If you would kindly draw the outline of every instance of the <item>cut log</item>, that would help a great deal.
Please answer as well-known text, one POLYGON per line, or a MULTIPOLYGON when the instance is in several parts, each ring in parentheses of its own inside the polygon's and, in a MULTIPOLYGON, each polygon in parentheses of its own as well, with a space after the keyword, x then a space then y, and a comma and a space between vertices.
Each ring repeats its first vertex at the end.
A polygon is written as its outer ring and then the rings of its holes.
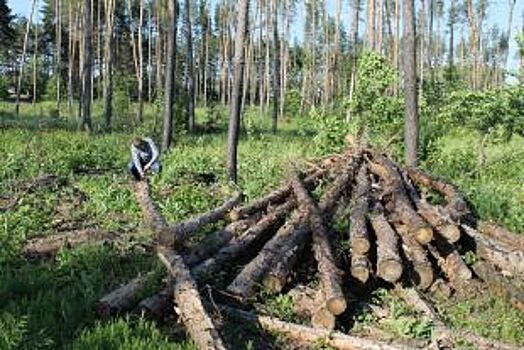
POLYGON ((171 298, 172 300, 172 292, 169 288, 165 288, 158 293, 144 299, 137 304, 133 311, 135 314, 142 315, 146 316, 156 321, 160 321, 163 320, 172 307, 171 298))
POLYGON ((75 247, 88 242, 105 242, 112 241, 116 238, 115 234, 106 231, 90 228, 88 229, 83 229, 42 237, 33 238, 27 241, 22 249, 24 256, 29 260, 35 260, 48 259, 53 257, 62 249, 75 247))
POLYGON ((336 315, 343 313, 347 306, 342 287, 342 271, 336 266, 333 254, 333 249, 329 240, 328 232, 323 221, 320 211, 307 191, 304 187, 296 171, 292 170, 290 177, 291 183, 300 209, 304 216, 308 218, 313 238, 313 249, 316 261, 317 261, 321 284, 321 288, 324 293, 327 307, 329 311, 336 315))
POLYGON ((316 328, 334 329, 336 320, 334 315, 326 309, 324 296, 321 290, 317 290, 307 286, 299 285, 287 293, 292 297, 293 303, 293 310, 298 316, 310 318, 312 326, 316 328))
POLYGON ((455 215, 452 219, 457 219, 469 213, 469 209, 463 196, 456 187, 443 181, 437 179, 415 168, 407 168, 407 172, 410 178, 417 183, 441 193, 445 197, 447 202, 446 207, 449 211, 455 215))
POLYGON ((369 278, 370 272, 370 264, 368 259, 366 255, 351 254, 351 275, 356 279, 365 284, 369 278))
POLYGON ((231 293, 243 301, 253 296, 257 288, 271 267, 279 258, 284 244, 289 240, 290 235, 294 234, 296 230, 300 227, 303 218, 297 210, 291 217, 264 246, 255 258, 245 265, 241 271, 227 289, 231 293))
POLYGON ((199 349, 227 349, 220 335, 206 311, 202 303, 196 284, 191 275, 182 258, 172 250, 160 247, 158 250, 158 257, 168 270, 172 278, 174 300, 178 307, 181 319, 192 339, 196 344, 199 349))
POLYGON ((117 314, 117 313, 131 310, 137 301, 137 298, 144 289, 147 283, 154 274, 150 272, 146 274, 138 276, 129 282, 100 299, 95 306, 96 311, 99 317, 106 319, 117 314))
MULTIPOLYGON (((289 196, 293 192, 290 184, 286 182, 283 186, 256 200, 244 206, 232 209, 229 215, 229 220, 236 221, 260 211, 265 211, 268 206, 283 203, 289 196)), ((316 171, 305 179, 305 185, 309 188, 314 188, 320 178, 326 173, 326 170, 322 169, 316 171)))
MULTIPOLYGON (((309 243, 311 240, 311 233, 309 229, 309 225, 305 224, 299 227, 294 233, 290 235, 290 239, 283 246, 281 253, 282 258, 273 265, 264 281, 264 285, 270 290, 276 292, 280 292, 284 287, 291 270, 292 270, 298 256, 309 243)), ((350 160, 345 160, 341 167, 342 171, 327 190, 321 196, 318 207, 326 221, 331 219, 334 213, 334 209, 339 201, 340 196, 346 191, 348 185, 351 183, 355 173, 362 160, 361 153, 357 152, 350 160)))
POLYGON ((371 219, 371 223, 377 238, 377 276, 386 281, 393 283, 399 280, 402 275, 403 269, 401 258, 400 259, 398 248, 398 237, 396 233, 390 225, 385 216, 381 205, 375 205, 371 219))
POLYGON ((455 287, 459 286, 466 282, 472 278, 472 272, 465 263, 455 247, 441 239, 436 239, 435 245, 431 244, 427 246, 428 250, 437 261, 438 264, 444 273, 455 287))
POLYGON ((217 271, 226 263, 240 256, 244 255, 251 250, 254 245, 267 241, 271 236, 274 231, 272 229, 280 223, 283 219, 295 206, 295 202, 290 200, 278 206, 275 210, 261 218, 256 224, 252 226, 241 235, 231 240, 227 245, 223 247, 212 257, 199 264, 192 272, 199 278, 206 276, 210 276, 217 271))
POLYGON ((524 291, 513 283, 507 278, 503 276, 485 262, 481 261, 477 261, 472 267, 475 272, 480 278, 486 282, 490 290, 496 294, 501 296, 510 301, 512 305, 520 311, 524 313, 524 291))
POLYGON ((198 243, 196 247, 188 254, 184 258, 185 263, 189 266, 193 266, 210 257, 235 237, 246 231, 251 226, 261 217, 257 216, 253 216, 248 218, 231 223, 224 228, 216 231, 205 237, 202 241, 198 243))
POLYGON ((494 240, 507 247, 512 248, 512 250, 517 250, 524 251, 524 236, 521 234, 516 234, 509 231, 505 228, 494 223, 490 222, 483 221, 479 221, 477 224, 478 231, 482 234, 494 240))
POLYGON ((172 234, 174 238, 174 242, 182 242, 185 236, 195 233, 203 227, 216 222, 224 218, 227 213, 241 201, 243 196, 241 192, 237 192, 220 206, 205 213, 189 219, 189 220, 176 224, 171 228, 172 234))
POLYGON ((485 260, 496 266, 498 268, 508 274, 517 276, 524 277, 524 251, 519 249, 519 247, 511 247, 506 244, 502 244, 480 233, 476 230, 465 224, 461 224, 461 228, 465 230, 463 231, 474 240, 476 245, 476 253, 485 260))
POLYGON ((350 215, 350 225, 349 236, 350 240, 351 254, 358 254, 362 255, 367 253, 370 248, 369 236, 366 219, 368 213, 370 200, 369 196, 371 189, 367 166, 363 164, 359 171, 356 180, 357 183, 354 189, 352 197, 352 207, 350 215))
POLYGON ((434 296, 439 299, 443 299, 445 300, 450 298, 451 294, 452 293, 451 288, 447 282, 440 278, 439 278, 434 281, 429 289, 430 293, 434 296))
POLYGON ((408 227, 410 233, 422 244, 427 244, 433 237, 433 231, 431 227, 413 208, 404 187, 402 178, 392 161, 381 155, 375 155, 372 161, 369 162, 371 171, 378 175, 383 180, 385 187, 385 191, 392 196, 393 208, 396 214, 404 225, 408 227))
POLYGON ((431 264, 423 247, 407 232, 407 228, 405 226, 396 224, 395 229, 401 238, 402 243, 401 246, 403 251, 410 262, 411 262, 413 270, 412 275, 412 280, 417 287, 424 290, 431 286, 434 278, 433 269, 431 264))
POLYGON ((339 350, 396 350, 404 348, 404 347, 369 339, 361 338, 344 334, 340 332, 335 332, 324 329, 318 329, 292 323, 285 322, 275 318, 266 316, 261 316, 237 309, 221 305, 218 307, 231 317, 243 322, 250 322, 255 323, 265 330, 272 333, 277 332, 288 338, 309 346, 320 343, 325 344, 339 350))

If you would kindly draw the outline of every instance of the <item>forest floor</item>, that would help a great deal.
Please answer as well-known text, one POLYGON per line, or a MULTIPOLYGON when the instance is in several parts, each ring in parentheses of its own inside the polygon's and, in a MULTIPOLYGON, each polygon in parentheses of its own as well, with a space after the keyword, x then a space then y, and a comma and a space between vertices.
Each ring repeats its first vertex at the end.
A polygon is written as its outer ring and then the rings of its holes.
MULTIPOLYGON (((46 116, 47 106, 23 106, 21 117, 15 118, 5 110, 12 106, 0 106, 0 153, 3 159, 0 169, 0 205, 15 204, 0 213, 0 349, 194 349, 193 345, 182 340, 172 333, 170 324, 159 324, 134 316, 126 316, 104 321, 98 321, 92 307, 98 299, 139 273, 153 270, 158 272, 144 295, 156 289, 164 271, 155 257, 144 248, 151 240, 133 195, 132 182, 125 169, 129 158, 129 144, 133 135, 150 134, 154 123, 136 130, 117 130, 110 134, 96 133, 90 135, 77 131, 69 121, 60 121, 46 116), (52 260, 36 262, 27 261, 20 250, 28 238, 81 229, 95 229, 115 233, 119 238, 115 244, 91 244, 61 251, 52 260), (53 175, 60 179, 44 186, 34 185, 43 175, 53 175)), ((491 142, 488 148, 486 166, 476 169, 476 139, 467 130, 457 129, 450 131, 436 142, 422 164, 423 168, 459 186, 479 216, 500 223, 515 232, 524 232, 524 139, 516 136, 510 142, 491 142)), ((163 172, 152 180, 153 196, 165 218, 174 223, 222 203, 235 190, 228 183, 225 172, 225 120, 222 119, 211 132, 177 137, 173 150, 162 156, 163 172)), ((295 121, 282 121, 277 135, 270 134, 268 121, 250 116, 240 142, 239 159, 239 185, 250 200, 278 186, 291 159, 309 160, 320 155, 313 139, 314 131, 295 121)), ((450 299, 440 303, 438 310, 444 320, 451 328, 469 330, 486 337, 524 346, 524 317, 507 302, 487 292, 480 295, 450 299)), ((389 311, 387 317, 378 321, 372 313, 362 311, 340 327, 353 333, 364 332, 371 325, 398 339, 428 339, 434 326, 424 321, 402 301, 383 289, 369 297, 389 311)), ((237 349, 286 348, 279 335, 266 335, 262 343, 257 330, 243 328, 243 332, 234 331, 239 325, 227 325, 224 332, 237 349)), ((300 321, 293 313, 289 297, 260 294, 256 308, 261 312, 287 320, 300 321)), ((319 350, 327 347, 318 343, 319 350)))

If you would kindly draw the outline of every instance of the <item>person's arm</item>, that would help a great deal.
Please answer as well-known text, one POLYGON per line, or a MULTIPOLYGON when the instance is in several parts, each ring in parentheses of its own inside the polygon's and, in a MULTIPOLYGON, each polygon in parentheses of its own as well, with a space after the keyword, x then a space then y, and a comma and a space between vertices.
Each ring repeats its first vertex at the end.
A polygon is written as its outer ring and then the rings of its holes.
POLYGON ((150 138, 144 138, 144 139, 149 145, 152 153, 151 156, 151 160, 145 165, 144 170, 148 170, 154 162, 155 163, 158 159, 159 155, 159 151, 156 145, 152 139, 150 138))
POLYGON ((139 154, 139 150, 133 145, 131 145, 131 148, 132 160, 141 178, 144 178, 145 174, 145 170, 142 167, 140 160, 139 154))

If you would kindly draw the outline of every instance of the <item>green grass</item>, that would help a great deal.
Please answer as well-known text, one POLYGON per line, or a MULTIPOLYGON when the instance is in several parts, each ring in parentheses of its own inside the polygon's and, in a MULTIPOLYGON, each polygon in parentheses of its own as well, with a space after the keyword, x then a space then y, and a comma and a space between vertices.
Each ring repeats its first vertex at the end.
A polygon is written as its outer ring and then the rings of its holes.
MULTIPOLYGON (((0 194, 21 195, 15 191, 17 184, 43 174, 57 174, 68 179, 64 187, 37 190, 20 196, 20 204, 15 209, 0 213, 0 349, 193 349, 192 345, 170 337, 155 324, 145 320, 121 318, 104 322, 97 322, 93 309, 96 300, 138 273, 155 268, 161 271, 154 258, 129 249, 107 245, 91 245, 62 251, 54 261, 38 264, 27 263, 21 256, 22 243, 28 238, 57 232, 57 222, 65 220, 81 227, 97 227, 120 233, 129 248, 138 242, 148 242, 152 237, 142 224, 141 217, 132 192, 131 182, 124 170, 128 161, 128 146, 133 134, 156 134, 153 128, 153 108, 147 107, 145 127, 133 130, 129 127, 109 134, 99 133, 88 135, 76 130, 76 119, 53 120, 47 105, 37 105, 34 111, 30 105, 23 105, 21 117, 12 116, 12 105, 0 106, 0 153, 5 156, 0 172, 0 194), (101 174, 89 175, 78 172, 87 169, 99 169, 101 174)), ((522 152, 524 140, 517 137, 510 142, 489 145, 488 167, 480 172, 471 172, 476 160, 474 138, 461 131, 453 131, 439 141, 423 166, 459 185, 482 217, 496 220, 517 231, 524 232, 524 201, 523 182, 524 157, 506 158, 513 152, 522 152)), ((174 148, 163 156, 163 173, 153 178, 153 195, 163 215, 172 222, 203 211, 224 201, 235 190, 227 181, 225 170, 225 132, 177 136, 174 148), (217 181, 203 182, 201 174, 214 174, 217 181)), ((329 129, 316 135, 311 133, 314 127, 303 120, 289 120, 281 123, 279 133, 273 136, 269 131, 270 121, 253 109, 245 117, 246 132, 241 137, 239 153, 239 185, 251 199, 275 187, 281 180, 290 161, 310 159, 331 149, 323 143, 324 137, 337 141, 329 129)), ((478 304, 473 313, 479 321, 466 317, 472 310, 472 304, 448 306, 450 323, 457 328, 475 329, 479 333, 524 345, 524 336, 518 331, 522 324, 503 301, 478 304)), ((420 325, 409 311, 401 309, 387 329, 398 335, 427 336, 427 325, 420 325)), ((293 319, 289 300, 284 297, 269 298, 260 308, 275 316, 293 319)), ((217 107, 216 122, 220 130, 224 130, 227 121, 223 108, 217 107)), ((198 109, 199 122, 210 117, 206 111, 198 109)), ((95 125, 101 125, 100 113, 96 112, 95 125)), ((119 124, 129 124, 120 116, 119 124)))

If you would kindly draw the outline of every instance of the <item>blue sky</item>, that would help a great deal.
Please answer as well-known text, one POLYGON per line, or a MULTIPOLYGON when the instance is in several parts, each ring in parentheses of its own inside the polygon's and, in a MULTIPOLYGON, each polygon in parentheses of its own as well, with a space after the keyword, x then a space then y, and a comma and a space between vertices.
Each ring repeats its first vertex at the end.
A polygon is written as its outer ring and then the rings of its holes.
MULTIPOLYGON (((510 0, 488 0, 489 3, 486 30, 495 25, 500 29, 506 31, 508 23, 508 5, 510 0)), ((517 0, 514 11, 512 29, 512 37, 510 41, 510 53, 509 57, 510 63, 510 68, 513 70, 517 69, 519 62, 517 55, 517 46, 514 38, 516 33, 518 33, 523 24, 522 23, 524 15, 524 0, 517 0)), ((25 16, 29 16, 32 0, 8 0, 8 5, 12 8, 14 13, 25 16)), ((349 0, 342 0, 343 11, 342 12, 342 23, 346 23, 345 27, 348 28, 350 23, 349 0)), ((297 31, 302 32, 300 27, 303 20, 301 17, 302 12, 299 10, 297 14, 297 31)), ((328 6, 328 10, 333 13, 335 10, 335 0, 326 0, 328 6)))

